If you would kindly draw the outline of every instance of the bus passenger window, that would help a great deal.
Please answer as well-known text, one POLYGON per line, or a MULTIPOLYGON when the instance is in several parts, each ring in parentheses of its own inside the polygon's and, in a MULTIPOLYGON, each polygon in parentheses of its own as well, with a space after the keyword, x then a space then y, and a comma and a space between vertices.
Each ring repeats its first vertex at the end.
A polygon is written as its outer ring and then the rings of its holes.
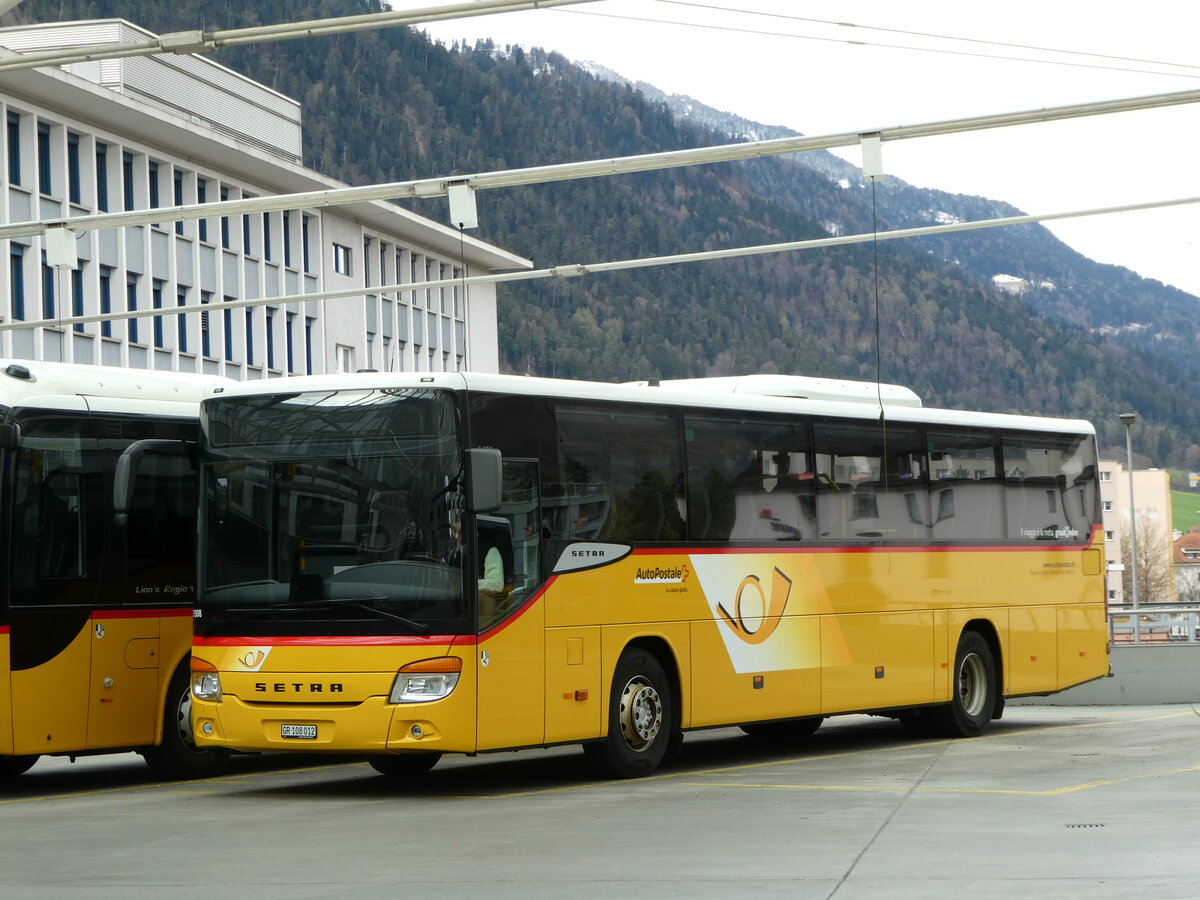
POLYGON ((601 407, 560 407, 557 412, 559 482, 546 485, 542 493, 551 538, 578 539, 585 534, 600 540, 637 541, 670 541, 684 538, 683 464, 676 417, 668 411, 615 409, 601 407), (582 512, 584 502, 594 510, 600 521, 582 512))
POLYGON ((932 527, 933 540, 957 540, 994 541, 1004 536, 1004 500, 1002 482, 997 468, 996 437, 993 433, 966 429, 952 431, 930 429, 927 434, 930 458, 931 482, 930 490, 935 512, 932 527))
POLYGON ((685 415, 684 426, 688 481, 687 485, 689 533, 691 540, 724 540, 775 541, 810 539, 814 538, 813 474, 806 421, 796 418, 713 413, 685 415))
POLYGON ((818 498, 817 511, 821 538, 854 539, 923 540, 929 537, 926 459, 920 429, 914 426, 866 421, 822 419, 814 423, 818 498))
POLYGON ((1007 535, 1010 539, 1077 542, 1088 538, 1095 518, 1095 500, 1092 437, 1084 435, 1006 435, 1002 437, 1005 495, 1007 510, 1007 535))

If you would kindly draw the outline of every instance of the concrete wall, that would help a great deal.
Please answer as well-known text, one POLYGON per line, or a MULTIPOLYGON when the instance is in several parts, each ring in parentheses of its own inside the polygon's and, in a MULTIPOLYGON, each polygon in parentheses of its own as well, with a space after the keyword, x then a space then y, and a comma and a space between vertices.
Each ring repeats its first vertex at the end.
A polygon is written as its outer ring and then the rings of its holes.
POLYGON ((1170 703, 1200 703, 1200 644, 1181 643, 1169 645, 1130 645, 1114 647, 1111 654, 1113 676, 1044 698, 1025 698, 1009 701, 1014 705, 1148 705, 1170 703))

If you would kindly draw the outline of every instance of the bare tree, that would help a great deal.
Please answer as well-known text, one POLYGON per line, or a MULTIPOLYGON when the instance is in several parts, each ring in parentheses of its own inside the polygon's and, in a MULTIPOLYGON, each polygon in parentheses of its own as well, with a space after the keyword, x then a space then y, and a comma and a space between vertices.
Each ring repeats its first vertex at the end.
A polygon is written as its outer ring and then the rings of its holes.
MULTIPOLYGON (((1137 567, 1139 604, 1149 604, 1169 602, 1174 599, 1172 580, 1172 544, 1167 540, 1166 533, 1162 527, 1147 517, 1140 516, 1136 518, 1137 536, 1137 567)), ((1124 568, 1122 575, 1122 590, 1124 602, 1129 603, 1133 600, 1131 554, 1128 524, 1124 526, 1120 540, 1120 550, 1124 568)))

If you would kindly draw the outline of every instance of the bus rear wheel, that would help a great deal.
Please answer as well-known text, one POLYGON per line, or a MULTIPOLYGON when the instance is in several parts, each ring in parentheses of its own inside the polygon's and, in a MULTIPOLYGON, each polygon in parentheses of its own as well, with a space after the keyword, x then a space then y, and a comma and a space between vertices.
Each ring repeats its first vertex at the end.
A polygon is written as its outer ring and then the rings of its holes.
POLYGON ((143 757, 152 770, 162 777, 173 779, 192 779, 214 775, 223 767, 229 756, 229 751, 218 748, 197 748, 194 743, 191 716, 191 681, 189 669, 185 664, 176 671, 170 682, 165 703, 161 744, 142 750, 143 757))
POLYGON ((442 756, 441 752, 422 752, 401 754, 372 756, 368 760, 369 764, 379 773, 391 777, 405 777, 422 775, 428 772, 435 766, 442 756))
POLYGON ((614 674, 609 706, 607 735, 600 740, 583 745, 589 762, 603 774, 611 777, 628 778, 647 775, 659 768, 672 742, 672 734, 675 729, 674 699, 667 676, 657 658, 647 650, 635 647, 625 651, 619 660, 614 674))
POLYGON ((24 755, 22 756, 14 756, 0 757, 0 780, 17 777, 25 772, 34 765, 39 758, 39 755, 24 755))
POLYGON ((990 722, 996 702, 996 671, 993 653, 989 644, 977 631, 966 630, 960 638, 955 659, 952 697, 949 704, 927 710, 926 714, 934 731, 944 737, 974 737, 983 733, 990 722))

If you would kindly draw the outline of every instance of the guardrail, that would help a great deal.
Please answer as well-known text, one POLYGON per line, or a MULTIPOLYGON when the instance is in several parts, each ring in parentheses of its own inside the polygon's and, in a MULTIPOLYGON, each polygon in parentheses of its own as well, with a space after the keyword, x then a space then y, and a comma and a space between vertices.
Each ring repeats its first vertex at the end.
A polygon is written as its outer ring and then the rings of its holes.
POLYGON ((1197 643, 1200 639, 1200 605, 1182 603, 1140 604, 1135 611, 1131 604, 1109 603, 1108 615, 1110 639, 1113 644, 1140 644, 1197 643))

